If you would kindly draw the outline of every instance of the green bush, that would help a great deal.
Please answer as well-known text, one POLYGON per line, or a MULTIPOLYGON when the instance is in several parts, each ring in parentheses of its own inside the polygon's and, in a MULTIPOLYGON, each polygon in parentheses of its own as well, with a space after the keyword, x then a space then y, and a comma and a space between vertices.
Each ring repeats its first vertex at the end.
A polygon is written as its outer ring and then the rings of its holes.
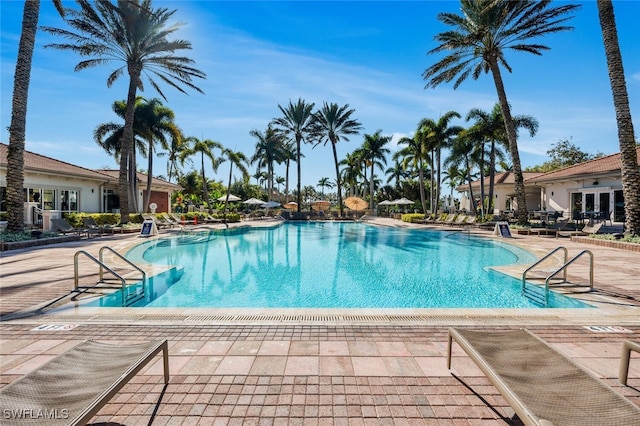
POLYGON ((420 220, 423 220, 425 217, 425 215, 420 213, 410 213, 408 214, 402 214, 401 217, 401 221, 411 223, 415 223, 420 220))

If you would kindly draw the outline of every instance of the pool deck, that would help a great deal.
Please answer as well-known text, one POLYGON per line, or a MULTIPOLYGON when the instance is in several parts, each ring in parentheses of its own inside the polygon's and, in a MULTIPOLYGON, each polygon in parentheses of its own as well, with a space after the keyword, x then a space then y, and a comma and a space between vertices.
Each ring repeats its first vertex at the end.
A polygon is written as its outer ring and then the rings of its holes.
MULTIPOLYGON (((498 330, 526 327, 589 370, 640 407, 640 355, 632 354, 628 386, 622 386, 617 379, 622 342, 627 339, 640 340, 640 253, 588 245, 561 238, 516 235, 508 241, 534 252, 539 257, 560 245, 567 248, 571 257, 585 248, 594 253, 594 292, 571 288, 567 291, 582 291, 574 296, 593 304, 597 309, 207 309, 79 308, 47 303, 68 295, 74 286, 73 254, 83 249, 96 257, 100 247, 107 245, 121 251, 141 241, 137 235, 109 235, 96 238, 0 253, 0 386, 6 385, 84 339, 121 343, 163 338, 169 340, 171 381, 163 394, 161 360, 138 373, 92 420, 113 425, 190 425, 194 424, 337 425, 486 425, 513 424, 513 410, 475 365, 458 347, 454 347, 453 373, 446 368, 446 335, 449 326, 498 330)), ((589 272, 588 262, 581 260, 570 268, 569 281, 583 284, 589 272)), ((427 228, 379 217, 371 222, 381 226, 427 228)), ((519 278, 525 264, 502 269, 519 278)), ((266 226, 270 221, 242 222, 242 226, 266 226)), ((470 232, 491 238, 491 232, 474 230, 470 232)), ((82 280, 96 277, 82 269, 82 280)), ((435 226, 445 232, 454 232, 455 228, 435 226)))

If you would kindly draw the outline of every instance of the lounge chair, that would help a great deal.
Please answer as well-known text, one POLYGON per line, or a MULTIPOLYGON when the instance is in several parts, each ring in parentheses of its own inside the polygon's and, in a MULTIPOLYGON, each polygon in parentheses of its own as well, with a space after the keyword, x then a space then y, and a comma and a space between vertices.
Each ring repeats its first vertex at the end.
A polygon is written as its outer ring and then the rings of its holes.
POLYGON ((83 217, 82 220, 88 235, 93 234, 97 234, 101 236, 104 232, 106 230, 102 226, 98 225, 94 218, 92 217, 83 217))
POLYGON ((449 337, 447 365, 451 369, 451 350, 453 339, 466 352, 502 395, 525 425, 636 425, 640 425, 640 408, 622 396, 587 370, 566 357, 529 331, 521 329, 504 332, 488 332, 449 328, 449 337))
POLYGON ((52 231, 61 233, 65 235, 68 233, 73 233, 79 235, 86 234, 88 237, 88 231, 83 228, 75 228, 64 219, 62 218, 51 218, 52 227, 52 231))
POLYGON ((569 231, 558 231, 556 236, 563 236, 567 237, 576 236, 585 236, 593 234, 597 234, 603 226, 603 221, 598 223, 587 223, 581 230, 569 231))
POLYGON ((549 226, 545 226, 544 228, 530 228, 529 231, 530 234, 534 234, 539 236, 544 235, 548 235, 558 237, 558 232, 563 231, 568 223, 568 219, 563 221, 556 221, 553 225, 549 226))
POLYGON ((458 214, 453 221, 444 223, 447 225, 449 225, 454 227, 458 226, 462 226, 463 223, 466 222, 467 216, 463 214, 458 214))
POLYGON ((29 373, 0 389, 0 405, 3 411, 2 425, 40 424, 45 425, 84 425, 136 374, 161 351, 163 352, 165 386, 169 381, 168 356, 168 345, 167 340, 128 345, 115 345, 89 341, 85 341, 70 349, 29 373), (38 413, 42 413, 38 419, 31 418, 38 413))

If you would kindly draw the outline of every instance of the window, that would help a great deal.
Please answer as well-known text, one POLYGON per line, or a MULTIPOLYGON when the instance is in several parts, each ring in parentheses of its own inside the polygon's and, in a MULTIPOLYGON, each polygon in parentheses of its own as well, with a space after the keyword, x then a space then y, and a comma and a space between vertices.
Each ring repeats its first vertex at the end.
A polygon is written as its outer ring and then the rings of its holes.
POLYGON ((78 191, 72 190, 62 190, 60 198, 60 210, 67 212, 78 212, 78 191))

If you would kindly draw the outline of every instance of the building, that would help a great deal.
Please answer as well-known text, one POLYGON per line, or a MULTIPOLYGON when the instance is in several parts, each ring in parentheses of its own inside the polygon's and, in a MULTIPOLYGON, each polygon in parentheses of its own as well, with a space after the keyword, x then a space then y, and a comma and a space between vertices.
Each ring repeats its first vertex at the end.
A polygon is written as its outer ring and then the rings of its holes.
MULTIPOLYGON (((573 218, 586 214, 601 213, 605 216, 609 216, 613 222, 624 222, 624 201, 621 177, 621 155, 617 153, 595 159, 548 173, 524 173, 525 190, 528 211, 562 211, 564 217, 573 218)), ((496 174, 494 190, 495 206, 496 211, 510 210, 514 202, 514 183, 512 171, 496 174)), ((459 186, 455 189, 463 195, 460 208, 470 209, 470 198, 469 184, 459 186)), ((479 202, 480 192, 480 181, 475 181, 471 184, 474 198, 479 202)), ((485 177, 484 188, 487 196, 489 187, 489 179, 485 177)), ((640 168, 640 146, 637 150, 640 168)))
MULTIPOLYGON (((119 198, 117 194, 118 178, 118 170, 91 170, 28 151, 24 152, 24 164, 25 223, 30 224, 34 223, 34 210, 40 209, 52 217, 60 217, 62 213, 83 212, 91 213, 106 212, 114 213, 119 211, 119 198)), ((171 205, 171 194, 182 187, 160 179, 152 178, 151 202, 157 204, 157 212, 169 212, 171 205)), ((6 186, 8 145, 0 142, 0 211, 6 211, 6 186)), ((138 172, 138 205, 142 206, 146 187, 146 175, 138 172)))

